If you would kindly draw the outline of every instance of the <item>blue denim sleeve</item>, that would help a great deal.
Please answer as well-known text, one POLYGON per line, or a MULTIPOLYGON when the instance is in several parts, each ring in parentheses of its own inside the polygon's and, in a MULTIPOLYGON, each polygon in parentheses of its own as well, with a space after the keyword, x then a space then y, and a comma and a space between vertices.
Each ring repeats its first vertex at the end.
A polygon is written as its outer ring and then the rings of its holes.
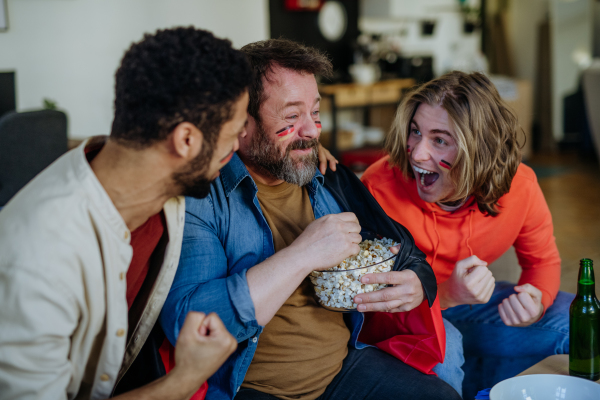
POLYGON ((214 312, 218 314, 231 334, 240 342, 256 334, 259 329, 246 278, 246 269, 230 275, 226 254, 218 235, 219 231, 212 202, 210 196, 202 200, 186 198, 186 216, 181 254, 176 275, 160 316, 160 323, 169 341, 174 344, 188 312, 195 311, 207 313, 214 312))

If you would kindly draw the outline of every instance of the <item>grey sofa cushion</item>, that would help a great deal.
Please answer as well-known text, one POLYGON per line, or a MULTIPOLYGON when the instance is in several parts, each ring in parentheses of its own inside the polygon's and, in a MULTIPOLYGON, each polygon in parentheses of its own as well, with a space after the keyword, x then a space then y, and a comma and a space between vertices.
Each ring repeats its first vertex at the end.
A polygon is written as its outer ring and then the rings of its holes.
POLYGON ((0 119, 0 206, 4 205, 24 186, 40 172, 60 156, 67 151, 67 118, 64 112, 51 110, 41 110, 29 112, 10 112, 3 115, 0 119))

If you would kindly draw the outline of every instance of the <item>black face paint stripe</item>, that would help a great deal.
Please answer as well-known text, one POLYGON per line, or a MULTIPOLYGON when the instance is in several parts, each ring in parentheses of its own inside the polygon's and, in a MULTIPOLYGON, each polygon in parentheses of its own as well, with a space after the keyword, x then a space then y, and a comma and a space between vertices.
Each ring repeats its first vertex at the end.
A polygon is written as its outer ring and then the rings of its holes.
POLYGON ((276 134, 278 134, 287 130, 293 127, 293 125, 289 125, 291 126, 287 126, 276 132, 276 134))
POLYGON ((439 164, 441 166, 445 168, 449 169, 453 166, 450 163, 442 159, 439 164))

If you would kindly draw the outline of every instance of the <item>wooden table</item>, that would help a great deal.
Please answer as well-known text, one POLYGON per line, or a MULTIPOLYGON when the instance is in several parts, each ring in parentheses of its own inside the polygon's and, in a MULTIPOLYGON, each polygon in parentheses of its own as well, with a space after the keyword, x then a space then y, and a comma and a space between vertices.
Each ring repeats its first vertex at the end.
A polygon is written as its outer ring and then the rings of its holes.
MULTIPOLYGON (((569 375, 568 370, 569 358, 569 354, 563 354, 561 355, 556 355, 550 356, 538 363, 519 374, 517 376, 529 375, 536 374, 546 374, 569 375)), ((600 379, 595 382, 600 383, 600 379)))

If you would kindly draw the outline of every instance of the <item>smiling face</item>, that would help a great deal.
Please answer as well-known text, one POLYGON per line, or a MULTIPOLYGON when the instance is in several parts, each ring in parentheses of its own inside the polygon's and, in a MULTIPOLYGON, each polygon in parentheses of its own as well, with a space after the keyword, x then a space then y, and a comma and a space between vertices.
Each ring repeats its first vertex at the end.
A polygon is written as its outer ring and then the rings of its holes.
POLYGON ((274 65, 272 72, 268 74, 268 79, 264 79, 264 100, 259 108, 260 122, 250 116, 246 130, 247 135, 240 140, 240 155, 245 164, 268 184, 277 184, 284 181, 302 186, 310 182, 315 172, 317 163, 317 149, 321 128, 319 113, 320 99, 314 75, 290 70, 274 65))
POLYGON ((410 164, 413 170, 417 183, 417 188, 420 198, 427 202, 442 202, 454 193, 455 187, 450 175, 450 169, 456 159, 458 152, 458 147, 455 140, 455 134, 447 112, 440 106, 433 107, 426 104, 420 104, 410 124, 409 136, 407 140, 410 164))

